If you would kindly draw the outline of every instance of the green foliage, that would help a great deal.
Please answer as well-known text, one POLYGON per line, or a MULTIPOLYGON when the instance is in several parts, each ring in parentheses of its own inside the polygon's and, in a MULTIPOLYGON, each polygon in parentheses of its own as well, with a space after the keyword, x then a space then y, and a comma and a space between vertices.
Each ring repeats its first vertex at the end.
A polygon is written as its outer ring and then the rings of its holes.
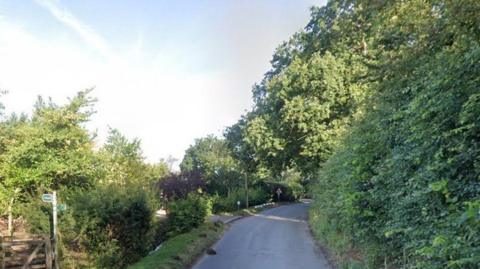
POLYGON ((305 169, 315 169, 316 164, 327 159, 330 155, 337 138, 342 134, 344 126, 349 122, 350 117, 362 99, 363 95, 362 88, 350 81, 350 71, 342 60, 327 52, 323 55, 316 53, 306 60, 299 58, 293 58, 292 62, 278 75, 269 79, 265 86, 266 97, 260 100, 258 104, 258 116, 251 120, 247 128, 247 135, 245 141, 253 147, 257 155, 269 165, 277 174, 283 171, 285 167, 294 164, 305 169))
POLYGON ((241 174, 237 166, 237 162, 233 158, 229 148, 227 147, 227 143, 224 139, 220 139, 213 136, 208 136, 196 140, 194 145, 191 146, 186 150, 185 155, 180 166, 182 172, 190 172, 194 171, 200 173, 202 177, 207 183, 207 191, 210 193, 219 193, 223 195, 228 195, 232 188, 240 185, 239 179, 241 178, 241 174))
POLYGON ((282 194, 280 195, 280 199, 292 201, 296 201, 304 195, 306 191, 304 185, 306 185, 303 179, 301 174, 298 170, 294 169, 290 169, 282 172, 282 179, 280 183, 284 184, 282 188, 282 194))
MULTIPOLYGON (((237 188, 232 190, 229 196, 225 197, 220 196, 216 195, 212 197, 212 201, 213 211, 215 213, 229 212, 236 211, 238 208, 237 201, 240 201, 240 208, 245 208, 245 197, 246 193, 244 188, 237 188)), ((270 201, 271 195, 262 188, 260 187, 254 187, 249 189, 249 206, 253 206, 266 203, 270 201)))
POLYGON ((106 142, 100 151, 99 154, 102 159, 104 177, 102 179, 102 183, 107 184, 134 185, 138 186, 140 185, 147 189, 151 189, 159 179, 165 177, 169 172, 167 164, 162 161, 156 164, 149 164, 145 163, 143 153, 141 149, 140 140, 136 139, 130 140, 115 129, 110 129, 109 135, 106 142))
POLYGON ((140 190, 128 189, 112 186, 108 186, 85 192, 76 192, 71 194, 65 202, 70 206, 60 220, 63 242, 73 249, 80 248, 87 252, 98 268, 122 268, 146 255, 150 249, 152 241, 149 232, 152 228, 152 208, 145 193, 140 190), (74 241, 76 245, 71 245, 74 241))
POLYGON ((50 234, 51 222, 51 212, 52 214, 51 204, 41 202, 41 198, 38 196, 34 196, 25 201, 17 206, 17 214, 23 217, 27 222, 27 229, 29 233, 36 234, 50 234))
POLYGON ((58 106, 52 103, 45 103, 40 97, 31 118, 18 118, 14 115, 4 123, 5 129, 1 130, 2 150, 0 157, 1 188, 10 192, 18 187, 22 193, 34 194, 38 191, 57 189, 63 186, 87 188, 93 184, 98 177, 98 171, 93 168, 98 163, 93 153, 93 144, 90 136, 81 124, 85 122, 92 113, 91 107, 93 100, 87 96, 88 91, 80 93, 67 104, 63 106, 58 106))
POLYGON ((174 201, 169 204, 169 220, 172 234, 178 234, 182 233, 187 232, 193 228, 198 227, 205 222, 206 218, 211 214, 212 210, 212 205, 211 200, 207 197, 197 194, 189 193, 186 198, 174 201))
POLYGON ((431 2, 415 1, 364 5, 368 8, 361 8, 362 0, 358 2, 351 11, 359 18, 377 16, 369 22, 375 31, 366 30, 364 34, 373 49, 369 52, 375 59, 369 71, 369 78, 377 82, 371 84, 372 91, 377 93, 369 98, 358 119, 334 154, 321 168, 316 186, 313 190, 316 201, 312 214, 320 216, 313 223, 322 238, 329 243, 335 241, 334 236, 339 230, 346 240, 342 246, 344 255, 352 247, 362 249, 368 266, 378 267, 386 259, 395 266, 402 266, 405 261, 409 268, 476 268, 480 260, 479 251, 480 246, 477 216, 474 212, 480 193, 478 161, 479 151, 478 122, 478 97, 480 48, 478 42, 478 20, 472 20, 470 9, 480 11, 480 5, 471 1, 454 2, 435 1, 431 2))
POLYGON ((370 90, 364 78, 368 70, 362 51, 356 48, 361 37, 357 31, 342 36, 341 31, 349 30, 358 22, 352 22, 348 9, 349 1, 330 1, 325 8, 312 8, 312 19, 304 31, 298 32, 288 41, 281 45, 273 55, 272 68, 265 76, 261 83, 255 86, 253 91, 255 104, 255 109, 240 120, 237 127, 234 126, 228 130, 234 130, 244 126, 241 140, 232 135, 226 137, 230 140, 241 141, 244 145, 236 147, 249 149, 258 166, 267 167, 275 178, 290 168, 299 168, 306 178, 314 173, 321 163, 328 159, 370 90), (336 20, 341 13, 345 14, 341 20, 336 20))
POLYGON ((247 115, 242 117, 237 123, 231 126, 226 129, 224 134, 228 148, 229 148, 234 159, 237 161, 240 168, 244 173, 255 173, 259 168, 260 164, 259 159, 255 157, 255 153, 254 149, 250 143, 246 143, 247 129, 248 124, 249 120, 253 117, 253 113, 248 113, 247 115))

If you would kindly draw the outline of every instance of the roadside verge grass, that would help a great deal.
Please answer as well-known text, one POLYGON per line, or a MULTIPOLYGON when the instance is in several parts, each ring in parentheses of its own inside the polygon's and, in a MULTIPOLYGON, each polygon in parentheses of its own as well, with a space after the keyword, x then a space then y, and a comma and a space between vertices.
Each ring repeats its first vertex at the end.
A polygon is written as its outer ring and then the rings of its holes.
POLYGON ((344 269, 362 269, 369 268, 365 262, 362 253, 352 245, 348 237, 337 228, 333 223, 329 221, 327 217, 323 216, 321 210, 318 206, 318 204, 313 204, 309 211, 309 218, 308 220, 311 231, 313 235, 326 255, 328 260, 335 268, 344 269))
POLYGON ((182 269, 187 268, 194 263, 199 256, 203 254, 205 250, 216 242, 222 235, 225 229, 225 225, 219 222, 214 223, 206 223, 199 227, 190 231, 190 232, 178 235, 164 242, 159 250, 158 250, 134 264, 128 267, 128 269, 182 269))

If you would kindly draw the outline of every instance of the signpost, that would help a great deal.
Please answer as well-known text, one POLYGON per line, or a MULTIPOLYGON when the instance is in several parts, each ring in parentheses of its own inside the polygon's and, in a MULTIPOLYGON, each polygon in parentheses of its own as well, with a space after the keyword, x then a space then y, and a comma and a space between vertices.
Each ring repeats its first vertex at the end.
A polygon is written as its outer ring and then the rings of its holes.
POLYGON ((42 196, 42 200, 43 202, 47 202, 51 203, 53 200, 53 195, 51 194, 43 194, 42 196))
POLYGON ((67 205, 65 204, 57 204, 57 211, 61 212, 66 211, 67 207, 67 205))
POLYGON ((55 269, 59 269, 58 255, 57 240, 58 240, 57 235, 57 210, 60 211, 65 211, 67 207, 63 204, 57 205, 57 198, 55 190, 52 194, 43 194, 42 197, 42 201, 45 202, 52 203, 52 207, 53 231, 53 245, 54 259, 55 269))

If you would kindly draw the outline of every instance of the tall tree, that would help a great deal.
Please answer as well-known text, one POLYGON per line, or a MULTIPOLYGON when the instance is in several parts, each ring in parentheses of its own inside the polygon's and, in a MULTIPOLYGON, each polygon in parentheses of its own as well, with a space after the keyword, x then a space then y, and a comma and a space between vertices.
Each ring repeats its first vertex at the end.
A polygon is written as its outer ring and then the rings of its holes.
POLYGON ((96 167, 98 163, 93 150, 93 142, 92 138, 82 124, 89 120, 89 116, 93 113, 92 105, 95 100, 88 96, 89 90, 80 92, 64 106, 59 106, 50 101, 48 102, 39 97, 32 116, 28 117, 24 115, 18 116, 13 114, 6 121, 1 123, 0 134, 0 197, 2 208, 7 212, 0 212, 1 215, 8 213, 9 232, 13 233, 13 213, 15 209, 15 204, 27 200, 41 192, 57 190, 63 187, 73 189, 84 189, 92 187, 100 176, 96 167))
POLYGON ((108 138, 106 142, 99 152, 103 161, 105 177, 101 180, 108 184, 113 183, 123 185, 134 184, 145 187, 154 188, 155 182, 169 174, 169 169, 167 164, 163 161, 153 164, 146 164, 141 147, 141 141, 138 139, 129 139, 122 134, 116 129, 110 129, 108 138))
POLYGON ((2 133, 3 154, 0 156, 1 160, 0 173, 2 177, 1 185, 7 188, 20 188, 22 192, 33 194, 37 191, 57 189, 62 186, 87 188, 93 184, 98 177, 98 171, 94 169, 96 161, 93 150, 93 143, 92 138, 82 124, 88 121, 89 117, 93 112, 91 108, 94 100, 88 96, 89 91, 84 91, 79 93, 64 106, 59 106, 51 102, 46 102, 40 97, 37 102, 31 118, 12 116, 5 124, 5 128, 2 133))
POLYGON ((180 166, 182 171, 195 171, 200 173, 207 183, 207 190, 213 193, 217 192, 221 194, 230 194, 231 189, 239 185, 240 176, 238 169, 238 165, 234 158, 224 139, 220 139, 211 135, 204 138, 197 139, 194 144, 187 150, 180 166))

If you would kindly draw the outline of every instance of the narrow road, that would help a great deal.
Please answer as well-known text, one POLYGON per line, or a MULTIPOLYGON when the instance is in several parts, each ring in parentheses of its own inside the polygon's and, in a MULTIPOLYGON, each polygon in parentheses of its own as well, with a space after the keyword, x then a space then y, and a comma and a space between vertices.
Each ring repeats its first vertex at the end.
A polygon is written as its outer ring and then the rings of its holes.
POLYGON ((308 204, 293 204, 267 210, 255 216, 245 218, 234 222, 224 236, 213 248, 218 253, 214 255, 204 255, 192 269, 298 269, 331 269, 322 253, 317 247, 310 234, 307 222, 307 214, 308 204))

